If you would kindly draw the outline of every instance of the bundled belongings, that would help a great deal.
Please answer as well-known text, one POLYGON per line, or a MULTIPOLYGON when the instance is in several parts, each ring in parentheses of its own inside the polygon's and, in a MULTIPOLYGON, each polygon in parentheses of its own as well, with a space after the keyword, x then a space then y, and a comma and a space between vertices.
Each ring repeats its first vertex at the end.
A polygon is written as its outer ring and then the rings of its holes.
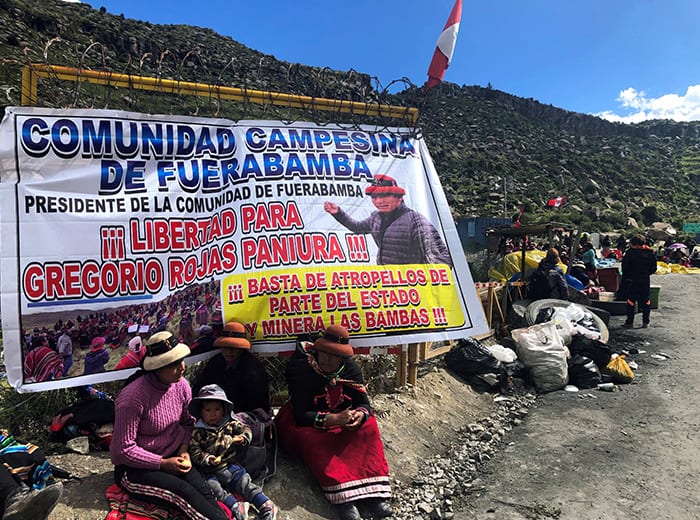
POLYGON ((634 378, 634 373, 626 360, 626 356, 622 354, 613 357, 606 367, 603 372, 611 376, 614 383, 630 383, 634 378))
POLYGON ((5 430, 0 430, 0 461, 18 481, 22 482, 30 488, 40 490, 53 482, 54 478, 53 471, 43 452, 35 445, 31 443, 21 443, 5 430))
POLYGON ((52 422, 48 427, 51 439, 64 443, 76 437, 87 436, 90 444, 90 448, 96 451, 107 450, 112 436, 114 417, 114 401, 110 399, 103 393, 95 390, 90 386, 79 388, 79 400, 73 404, 61 410, 53 417, 52 422))
POLYGON ((567 302, 555 299, 545 299, 531 302, 527 307, 525 313, 527 321, 530 325, 538 323, 542 323, 558 317, 568 317, 574 329, 571 332, 572 336, 578 334, 583 335, 592 339, 598 339, 606 343, 609 339, 609 331, 603 319, 586 307, 577 303, 567 302))
POLYGON ((573 354, 568 360, 569 384, 573 385, 581 389, 594 388, 603 381, 599 369, 592 359, 578 354, 573 354))
POLYGON ((0 430, 0 515, 3 520, 24 520, 47 519, 57 504, 63 491, 63 486, 61 482, 56 482, 54 477, 70 477, 69 473, 51 466, 37 446, 30 443, 21 443, 17 441, 5 430, 0 430))
POLYGON ((604 343, 598 340, 591 339, 581 335, 572 336, 572 340, 568 347, 571 354, 579 354, 592 360, 600 370, 604 369, 610 361, 612 356, 612 351, 610 347, 604 343))

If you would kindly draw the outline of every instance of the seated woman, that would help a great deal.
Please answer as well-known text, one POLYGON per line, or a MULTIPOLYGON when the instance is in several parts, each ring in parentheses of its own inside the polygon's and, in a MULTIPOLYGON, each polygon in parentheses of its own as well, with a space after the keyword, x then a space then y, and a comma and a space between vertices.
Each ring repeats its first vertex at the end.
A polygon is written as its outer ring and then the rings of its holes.
POLYGON ((594 284, 587 274, 585 264, 580 261, 576 261, 570 266, 569 274, 581 282, 584 288, 590 286, 594 284))
POLYGON ((187 519, 204 520, 225 520, 228 516, 217 503, 213 493, 203 477, 191 464, 188 448, 194 422, 187 409, 192 396, 189 384, 183 377, 185 369, 184 358, 191 352, 186 344, 172 344, 172 333, 164 331, 151 335, 146 344, 146 354, 141 363, 142 369, 130 377, 116 399, 114 430, 110 446, 111 459, 115 467, 115 482, 131 496, 148 503, 154 503, 180 511, 187 519))
POLYGON ((558 252, 555 248, 551 248, 540 262, 537 268, 530 277, 528 287, 528 298, 534 300, 550 298, 568 300, 568 291, 565 277, 563 272, 559 266, 560 260, 558 252))
POLYGON ((137 335, 130 339, 128 343, 128 351, 116 365, 115 370, 130 368, 134 368, 139 366, 142 358, 144 357, 146 350, 142 343, 141 337, 137 335))
POLYGON ((281 445, 290 455, 300 456, 316 478, 329 501, 337 506, 341 520, 361 520, 358 505, 375 518, 384 518, 393 515, 388 500, 391 496, 388 468, 377 423, 370 405, 360 369, 352 358, 353 349, 349 342, 349 332, 342 326, 332 324, 314 343, 300 342, 299 348, 287 365, 286 374, 290 401, 282 407, 276 418, 281 445))
POLYGON ((214 342, 214 346, 219 349, 219 353, 210 359, 195 379, 192 385, 193 394, 197 395, 202 387, 211 384, 216 384, 224 390, 228 399, 234 403, 234 412, 252 411, 258 407, 270 412, 269 378, 264 366, 258 358, 250 352, 251 345, 246 335, 244 324, 233 321, 226 324, 219 336, 214 342))

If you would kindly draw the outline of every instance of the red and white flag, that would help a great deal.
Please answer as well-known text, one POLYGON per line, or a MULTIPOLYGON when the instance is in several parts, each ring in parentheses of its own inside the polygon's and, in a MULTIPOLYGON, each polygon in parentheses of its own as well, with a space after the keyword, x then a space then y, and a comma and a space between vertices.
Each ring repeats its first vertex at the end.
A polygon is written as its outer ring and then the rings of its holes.
POLYGON ((547 205, 550 207, 559 207, 563 206, 566 200, 566 196, 561 196, 549 200, 547 205))
POLYGON ((440 36, 438 39, 436 48, 428 70, 428 80, 425 86, 426 91, 437 85, 441 82, 446 70, 451 62, 459 29, 462 11, 462 0, 456 0, 450 15, 440 36))

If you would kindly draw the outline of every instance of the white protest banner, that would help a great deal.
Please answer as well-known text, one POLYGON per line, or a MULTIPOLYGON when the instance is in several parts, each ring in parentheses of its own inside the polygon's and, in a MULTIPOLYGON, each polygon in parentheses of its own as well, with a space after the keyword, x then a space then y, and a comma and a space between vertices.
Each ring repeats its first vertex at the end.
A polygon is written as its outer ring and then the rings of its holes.
POLYGON ((481 334, 488 329, 445 197, 424 141, 406 129, 345 128, 341 126, 271 121, 238 121, 93 110, 64 110, 10 107, 0 127, 0 236, 3 334, 8 380, 21 391, 43 390, 124 378, 133 371, 120 369, 136 324, 143 337, 164 327, 192 347, 197 360, 207 354, 197 350, 196 327, 234 320, 244 323, 254 350, 266 355, 291 353, 298 335, 319 333, 332 322, 347 326, 358 351, 417 342, 445 340, 481 334), (74 339, 72 364, 54 353, 55 340, 64 330, 74 339), (109 351, 109 360, 92 353, 101 347, 109 351), (105 337, 105 347, 92 340, 105 337))

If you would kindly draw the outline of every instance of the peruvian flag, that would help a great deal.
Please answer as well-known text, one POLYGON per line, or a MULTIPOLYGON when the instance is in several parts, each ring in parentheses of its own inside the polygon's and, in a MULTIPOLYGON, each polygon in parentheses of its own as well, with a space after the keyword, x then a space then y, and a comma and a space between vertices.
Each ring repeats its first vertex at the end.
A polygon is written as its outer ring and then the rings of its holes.
POLYGON ((426 91, 437 85, 441 82, 446 70, 450 64, 453 54, 459 29, 462 11, 462 0, 456 0, 452 10, 443 30, 437 42, 437 46, 428 70, 428 80, 425 86, 426 91))
POLYGON ((550 207, 559 207, 563 206, 566 200, 566 196, 561 196, 549 200, 547 204, 549 208, 550 207))

